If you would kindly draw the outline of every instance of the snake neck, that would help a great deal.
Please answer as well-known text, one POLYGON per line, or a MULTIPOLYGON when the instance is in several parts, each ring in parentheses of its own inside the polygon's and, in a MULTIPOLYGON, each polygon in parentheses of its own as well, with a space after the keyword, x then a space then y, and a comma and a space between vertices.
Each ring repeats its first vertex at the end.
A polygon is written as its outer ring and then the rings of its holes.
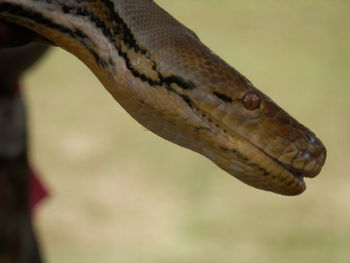
POLYGON ((50 1, 17 0, 13 1, 0 1, 0 17, 4 17, 7 20, 21 25, 30 29, 43 36, 54 44, 63 48, 76 56, 86 64, 99 78, 102 82, 111 81, 116 73, 115 62, 116 54, 123 54, 123 46, 131 46, 136 50, 138 50, 137 46, 131 33, 126 25, 115 10, 112 2, 108 1, 94 1, 97 8, 91 8, 90 1, 50 1), (108 16, 112 19, 105 19, 104 16, 108 16))
MULTIPOLYGON (((115 82, 114 76, 120 73, 117 64, 116 58, 122 58, 128 70, 132 73, 134 77, 146 82, 151 86, 169 86, 173 83, 184 89, 190 89, 194 86, 191 82, 183 80, 181 77, 170 74, 166 76, 161 73, 155 60, 147 49, 139 45, 127 24, 121 16, 115 2, 107 0, 93 1, 32 1, 15 0, 13 1, 4 1, 0 2, 0 15, 13 22, 29 28, 48 39, 52 43, 65 49, 76 56, 86 64, 108 88, 110 84, 115 82)), ((153 1, 139 1, 148 5, 153 1)))

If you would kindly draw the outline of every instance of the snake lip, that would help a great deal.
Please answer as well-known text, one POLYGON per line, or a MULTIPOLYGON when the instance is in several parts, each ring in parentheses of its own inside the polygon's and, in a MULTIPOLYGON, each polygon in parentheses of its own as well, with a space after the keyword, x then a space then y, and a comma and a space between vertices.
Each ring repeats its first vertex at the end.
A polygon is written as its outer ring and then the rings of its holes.
POLYGON ((315 175, 314 176, 310 175, 309 176, 307 172, 303 171, 305 170, 298 169, 292 166, 293 165, 286 164, 273 157, 269 155, 268 155, 271 159, 275 161, 275 162, 286 170, 290 173, 297 179, 301 182, 304 182, 303 178, 306 177, 314 177, 315 175))
POLYGON ((313 178, 319 174, 324 163, 326 158, 326 151, 327 150, 323 149, 319 152, 319 155, 317 159, 316 169, 315 169, 308 171, 302 169, 298 169, 294 167, 291 165, 283 163, 280 161, 275 159, 276 162, 278 163, 296 177, 304 177, 313 178))
POLYGON ((303 170, 299 169, 296 168, 290 165, 286 164, 283 163, 277 160, 278 163, 284 168, 292 174, 293 176, 301 181, 303 181, 303 178, 306 177, 310 178, 315 177, 318 173, 318 171, 315 175, 315 173, 309 173, 303 170))
POLYGON ((307 177, 308 177, 305 173, 305 172, 299 169, 295 168, 290 165, 285 164, 279 161, 277 161, 278 163, 292 174, 296 177, 298 178, 306 176, 307 177))
MULTIPOLYGON (((313 155, 314 159, 313 157, 312 159, 318 161, 316 162, 316 166, 314 169, 310 170, 299 169, 294 167, 293 165, 284 163, 277 159, 270 156, 273 160, 286 170, 292 174, 295 177, 299 179, 304 177, 313 178, 319 174, 324 163, 326 158, 326 151, 324 148, 319 151, 317 155, 313 155)), ((311 160, 309 159, 307 163, 311 160)), ((308 155, 308 156, 312 156, 312 155, 308 155)))

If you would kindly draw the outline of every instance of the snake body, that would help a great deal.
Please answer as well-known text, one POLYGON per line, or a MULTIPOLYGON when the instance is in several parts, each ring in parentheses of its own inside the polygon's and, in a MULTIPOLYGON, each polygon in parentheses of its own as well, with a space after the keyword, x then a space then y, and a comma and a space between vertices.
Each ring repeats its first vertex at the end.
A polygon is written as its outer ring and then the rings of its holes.
POLYGON ((286 195, 294 195, 302 193, 305 189, 304 177, 314 177, 319 173, 325 161, 326 151, 320 140, 308 129, 294 119, 273 102, 270 98, 254 87, 250 81, 203 45, 196 34, 180 23, 151 0, 0 0, 0 18, 28 28, 76 56, 88 66, 111 94, 127 112, 141 124, 161 137, 206 156, 220 167, 240 180, 254 187, 286 195))

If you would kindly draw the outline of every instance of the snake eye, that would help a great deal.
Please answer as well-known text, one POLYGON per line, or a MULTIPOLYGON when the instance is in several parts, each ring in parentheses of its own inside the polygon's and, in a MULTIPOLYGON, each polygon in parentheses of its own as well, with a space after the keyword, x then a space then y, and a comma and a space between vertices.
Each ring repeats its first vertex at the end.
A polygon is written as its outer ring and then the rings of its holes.
POLYGON ((261 98, 255 92, 251 92, 251 91, 245 94, 242 100, 242 102, 245 108, 249 110, 254 110, 260 107, 261 102, 261 98))

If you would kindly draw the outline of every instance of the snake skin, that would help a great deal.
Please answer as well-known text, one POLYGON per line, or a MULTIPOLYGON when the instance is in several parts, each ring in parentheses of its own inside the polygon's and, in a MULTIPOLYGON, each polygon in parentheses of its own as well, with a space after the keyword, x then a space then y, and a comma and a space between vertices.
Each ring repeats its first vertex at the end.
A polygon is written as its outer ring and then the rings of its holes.
POLYGON ((275 104, 270 98, 254 87, 250 81, 202 44, 196 34, 180 23, 151 0, 0 0, 0 18, 29 28, 55 44, 74 54, 87 65, 124 109, 142 125, 165 139, 204 155, 220 167, 240 180, 254 187, 286 195, 294 195, 302 193, 305 189, 304 177, 314 177, 319 173, 326 159, 326 150, 320 140, 308 129, 275 104))

